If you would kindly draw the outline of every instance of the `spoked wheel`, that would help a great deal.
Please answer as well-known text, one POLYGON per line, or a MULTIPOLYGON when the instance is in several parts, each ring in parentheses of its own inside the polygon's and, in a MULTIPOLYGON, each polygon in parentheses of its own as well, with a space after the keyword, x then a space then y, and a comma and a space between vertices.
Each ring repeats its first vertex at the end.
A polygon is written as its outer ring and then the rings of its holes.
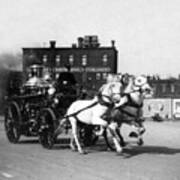
POLYGON ((39 140, 42 146, 47 149, 51 149, 53 146, 55 141, 54 136, 54 135, 53 118, 51 113, 48 109, 46 110, 45 110, 41 113, 40 118, 40 123, 39 136, 39 140))
POLYGON ((89 125, 83 125, 83 126, 79 128, 79 133, 80 139, 81 141, 84 146, 89 146, 93 145, 97 142, 98 138, 98 137, 95 133, 95 126, 89 125))
POLYGON ((9 105, 6 110, 5 113, 4 128, 5 126, 6 135, 9 141, 9 142, 13 143, 17 143, 19 141, 21 133, 20 132, 20 121, 21 117, 19 108, 17 104, 18 103, 13 103, 9 105))

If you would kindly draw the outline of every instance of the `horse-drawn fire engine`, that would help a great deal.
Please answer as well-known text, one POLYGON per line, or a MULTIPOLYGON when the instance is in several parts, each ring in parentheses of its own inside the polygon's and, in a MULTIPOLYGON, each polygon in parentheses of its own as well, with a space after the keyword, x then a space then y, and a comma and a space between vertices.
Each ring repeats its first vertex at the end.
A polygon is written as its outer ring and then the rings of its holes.
MULTIPOLYGON (((30 136, 34 136, 39 137, 39 140, 43 147, 47 148, 51 148, 55 142, 54 132, 57 127, 59 123, 59 119, 65 114, 66 110, 70 104, 78 98, 84 98, 83 89, 76 84, 73 74, 66 72, 62 73, 62 74, 57 81, 53 81, 50 76, 50 74, 43 74, 43 66, 37 65, 31 65, 28 76, 30 78, 24 82, 20 88, 19 86, 19 92, 13 95, 6 97, 5 120, 5 129, 8 140, 13 143, 17 143, 22 135, 29 137, 30 136)), ((80 132, 81 136, 87 136, 84 131, 82 127, 80 132)), ((70 127, 67 122, 66 129, 67 131, 70 127)))
POLYGON ((123 107, 113 108, 116 102, 118 102, 121 97, 121 83, 118 81, 116 75, 113 82, 105 84, 104 88, 101 88, 101 93, 90 100, 82 101, 77 101, 75 100, 85 98, 82 87, 77 86, 73 75, 69 72, 65 72, 55 81, 53 81, 49 74, 42 73, 43 69, 43 66, 35 65, 31 65, 29 73, 29 79, 25 81, 19 89, 19 94, 16 90, 16 94, 7 97, 7 106, 5 112, 5 128, 7 137, 10 142, 15 143, 19 141, 21 135, 28 136, 34 136, 38 137, 40 142, 44 148, 52 148, 57 138, 58 133, 57 132, 60 126, 67 133, 71 127, 74 138, 71 141, 73 146, 74 139, 80 153, 84 152, 83 151, 80 146, 79 141, 77 138, 77 132, 80 140, 84 145, 91 145, 97 141, 98 137, 97 131, 99 131, 102 125, 106 126, 102 134, 105 138, 105 140, 110 149, 114 149, 113 145, 111 145, 109 135, 107 137, 107 130, 109 130, 111 136, 117 152, 121 152, 122 149, 119 143, 123 142, 123 139, 118 129, 122 123, 129 123, 130 125, 135 122, 135 124, 139 130, 138 135, 139 146, 143 143, 142 138, 143 131, 139 131, 144 128, 141 125, 139 111, 142 107, 143 99, 147 94, 151 94, 151 89, 145 77, 129 78, 128 86, 131 86, 132 90, 130 92, 129 96, 126 97, 128 101, 123 107), (133 108, 133 114, 129 113, 130 109, 126 110, 127 106, 133 108), (128 121, 126 116, 124 122, 124 113, 132 118, 128 121), (133 98, 132 94, 139 98, 137 103, 133 98), (110 116, 111 114, 110 120, 107 113, 111 111, 110 116), (61 122, 65 122, 62 127, 61 122), (104 125, 105 122, 108 126, 104 125))

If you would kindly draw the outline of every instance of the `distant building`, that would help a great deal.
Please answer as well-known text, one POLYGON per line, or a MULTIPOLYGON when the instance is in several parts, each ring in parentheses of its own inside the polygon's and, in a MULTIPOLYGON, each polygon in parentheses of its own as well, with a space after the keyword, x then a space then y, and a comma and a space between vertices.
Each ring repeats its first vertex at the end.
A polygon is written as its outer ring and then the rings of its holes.
POLYGON ((154 89, 154 97, 157 98, 180 98, 180 79, 171 78, 165 79, 155 78, 151 78, 149 81, 152 86, 154 89))
POLYGON ((33 64, 40 64, 45 66, 45 70, 51 73, 53 78, 56 79, 60 76, 61 72, 65 72, 69 69, 74 74, 76 79, 79 84, 82 84, 88 88, 95 89, 99 88, 100 85, 105 82, 106 77, 108 73, 117 73, 117 59, 118 53, 115 47, 115 42, 113 41, 111 42, 111 46, 100 46, 97 36, 86 36, 83 38, 78 38, 78 43, 74 44, 70 47, 56 47, 56 41, 50 41, 50 47, 43 47, 23 48, 23 71, 28 73, 28 67, 33 64))
POLYGON ((157 77, 153 76, 155 77, 149 77, 149 81, 151 85, 154 89, 154 97, 149 99, 146 99, 144 103, 144 116, 149 117, 157 116, 157 114, 163 118, 164 119, 180 119, 180 79, 173 78, 163 79, 159 78, 161 77, 157 77))

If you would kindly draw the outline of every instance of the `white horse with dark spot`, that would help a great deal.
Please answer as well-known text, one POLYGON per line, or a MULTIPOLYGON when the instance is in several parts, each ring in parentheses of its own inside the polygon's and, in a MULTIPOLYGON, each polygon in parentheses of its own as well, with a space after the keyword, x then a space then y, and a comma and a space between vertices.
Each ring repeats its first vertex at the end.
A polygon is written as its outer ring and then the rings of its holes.
POLYGON ((105 128, 109 129, 110 132, 113 137, 113 141, 116 148, 117 153, 121 153, 122 149, 118 141, 117 136, 111 127, 106 120, 103 119, 103 115, 107 113, 110 109, 114 107, 114 103, 117 103, 120 99, 120 93, 121 86, 122 86, 120 82, 111 82, 102 86, 100 95, 99 96, 95 96, 94 99, 90 100, 78 100, 72 103, 68 109, 66 114, 63 120, 61 120, 59 129, 62 129, 61 128, 63 124, 66 120, 69 120, 72 128, 72 135, 73 135, 71 139, 70 146, 72 150, 75 150, 75 143, 80 154, 82 154, 86 152, 82 149, 78 136, 78 129, 77 131, 78 125, 78 121, 86 124, 93 125, 99 125, 105 128))

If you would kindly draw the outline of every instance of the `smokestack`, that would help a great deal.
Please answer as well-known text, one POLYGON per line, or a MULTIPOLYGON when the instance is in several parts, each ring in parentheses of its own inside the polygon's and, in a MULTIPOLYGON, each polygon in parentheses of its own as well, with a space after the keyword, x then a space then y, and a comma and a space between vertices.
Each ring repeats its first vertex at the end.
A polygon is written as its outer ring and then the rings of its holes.
POLYGON ((79 37, 78 40, 78 47, 81 48, 83 47, 83 43, 84 39, 81 37, 79 37))
POLYGON ((113 39, 111 42, 112 47, 115 47, 115 41, 113 39))
POLYGON ((56 41, 52 40, 50 42, 50 48, 55 48, 56 45, 56 41))
POLYGON ((72 46, 72 48, 76 48, 77 47, 75 43, 73 43, 72 46))

